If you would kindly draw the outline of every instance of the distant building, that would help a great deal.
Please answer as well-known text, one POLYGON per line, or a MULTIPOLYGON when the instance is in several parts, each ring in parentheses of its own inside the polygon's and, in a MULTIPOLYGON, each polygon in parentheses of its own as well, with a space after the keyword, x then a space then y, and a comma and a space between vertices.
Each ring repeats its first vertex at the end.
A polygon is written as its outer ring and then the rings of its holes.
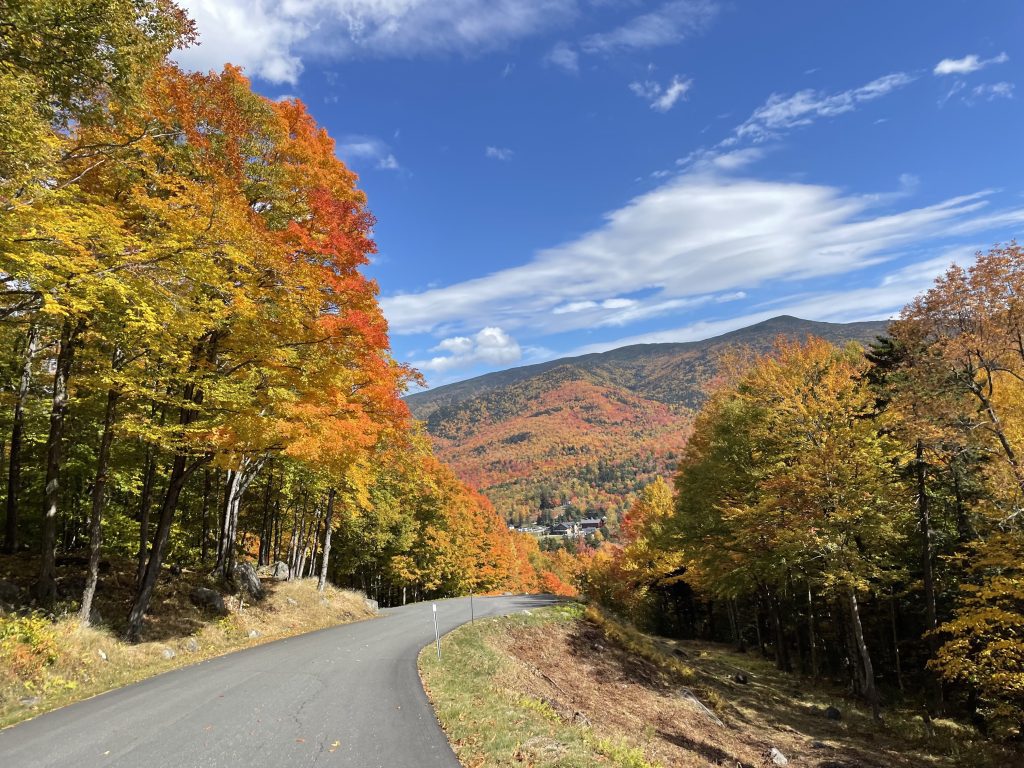
POLYGON ((572 537, 580 535, 580 528, 578 523, 570 521, 564 521, 555 524, 550 527, 550 535, 555 536, 572 537))
POLYGON ((580 529, 585 533, 591 533, 604 527, 606 520, 605 518, 586 518, 579 521, 580 529))

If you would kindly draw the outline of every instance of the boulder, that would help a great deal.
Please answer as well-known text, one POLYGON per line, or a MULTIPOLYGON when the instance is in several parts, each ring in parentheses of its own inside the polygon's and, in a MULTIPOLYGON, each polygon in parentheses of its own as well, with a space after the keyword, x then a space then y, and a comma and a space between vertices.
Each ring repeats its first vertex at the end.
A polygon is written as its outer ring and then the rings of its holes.
POLYGON ((226 615, 228 612, 222 595, 216 591, 205 587, 197 587, 190 592, 190 600, 198 607, 211 610, 221 615, 226 615))
POLYGON ((824 710, 824 714, 826 718, 837 721, 842 719, 842 715, 840 710, 833 706, 829 706, 824 710))
POLYGON ((768 753, 768 759, 772 765, 779 766, 787 766, 789 762, 782 752, 773 746, 768 753))
POLYGON ((0 601, 13 604, 18 600, 21 591, 19 587, 13 583, 5 580, 0 580, 0 601))
POLYGON ((97 653, 100 659, 105 662, 108 661, 108 656, 104 650, 102 649, 98 649, 97 653))
POLYGON ((282 561, 279 561, 270 566, 269 577, 276 581, 286 581, 290 575, 290 570, 288 565, 282 561))
POLYGON ((252 599, 257 600, 262 599, 264 592, 258 575, 254 566, 250 563, 241 563, 235 566, 234 573, 234 577, 242 590, 250 595, 252 599))
POLYGON ((189 637, 185 643, 185 648, 188 652, 193 653, 197 652, 199 649, 199 645, 198 640, 194 637, 189 637))
POLYGON ((258 630, 253 629, 248 632, 248 638, 253 639, 257 638, 261 635, 260 634, 258 630))
POLYGON ((375 612, 379 611, 379 606, 378 601, 373 599, 365 598, 364 602, 368 610, 375 612))
POLYGON ((172 648, 166 647, 161 650, 161 655, 164 660, 170 660, 176 658, 176 653, 172 648))
POLYGON ((745 673, 737 672, 732 678, 733 681, 739 684, 746 685, 748 682, 748 677, 745 673))

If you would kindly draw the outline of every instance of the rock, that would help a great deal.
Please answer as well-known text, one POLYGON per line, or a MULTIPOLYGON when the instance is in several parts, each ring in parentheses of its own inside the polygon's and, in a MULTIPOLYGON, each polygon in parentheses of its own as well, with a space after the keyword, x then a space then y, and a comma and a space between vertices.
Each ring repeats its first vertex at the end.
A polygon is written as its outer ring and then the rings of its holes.
POLYGON ((739 684, 745 685, 748 684, 748 677, 745 673, 737 672, 732 678, 733 681, 739 684))
POLYGON ((13 604, 18 600, 21 591, 17 585, 5 580, 0 580, 0 601, 13 604))
POLYGON ((286 602, 289 606, 293 606, 294 607, 299 605, 298 601, 290 597, 286 597, 286 602))
POLYGON ((827 719, 838 721, 842 719, 842 715, 840 710, 833 706, 828 706, 824 711, 824 715, 827 719))
POLYGON ((100 659, 105 662, 108 661, 108 656, 104 650, 100 649, 97 652, 100 659))
POLYGON ((785 766, 789 764, 788 760, 781 751, 774 747, 772 747, 768 754, 768 759, 773 765, 780 766, 785 766))
POLYGON ((175 658, 177 653, 172 649, 168 647, 161 650, 161 655, 164 660, 170 660, 175 658))
POLYGON ((254 629, 248 632, 248 636, 250 639, 254 639, 259 637, 260 635, 259 631, 258 631, 254 629))
POLYGON ((38 705, 41 701, 41 697, 27 697, 19 700, 19 704, 26 707, 34 707, 38 705))
POLYGON ((277 581, 284 581, 288 579, 290 574, 290 570, 288 565, 282 561, 277 561, 270 568, 269 577, 277 581))
POLYGON ((258 600, 262 599, 264 592, 258 575, 254 566, 250 563, 241 563, 235 566, 234 573, 234 578, 239 584, 241 589, 249 594, 254 600, 258 600))
POLYGON ((199 650, 199 643, 195 637, 189 637, 185 643, 185 649, 189 652, 194 653, 199 650))
POLYGON ((190 592, 190 600, 196 605, 201 608, 212 610, 221 615, 226 615, 228 612, 222 595, 214 590, 203 587, 197 587, 190 592))
POLYGON ((597 652, 601 652, 605 650, 603 646, 597 643, 595 643, 591 646, 593 651, 597 652))
POLYGON ((368 610, 376 613, 379 609, 379 604, 377 600, 366 598, 364 602, 368 610))

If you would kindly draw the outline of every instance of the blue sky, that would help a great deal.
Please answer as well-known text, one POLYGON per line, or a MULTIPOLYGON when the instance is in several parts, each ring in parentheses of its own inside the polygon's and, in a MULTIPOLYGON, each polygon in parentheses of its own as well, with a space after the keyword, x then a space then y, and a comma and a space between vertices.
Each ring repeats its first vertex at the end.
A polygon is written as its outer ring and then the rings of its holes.
POLYGON ((376 217, 379 256, 368 272, 379 282, 397 358, 417 365, 435 385, 506 367, 635 343, 700 339, 784 313, 820 320, 845 321, 891 317, 947 265, 1024 231, 1020 34, 1024 26, 1024 5, 1017 0, 874 1, 650 0, 183 0, 198 24, 203 44, 179 56, 188 68, 215 69, 228 60, 243 66, 266 96, 299 96, 338 142, 338 154, 357 171, 376 217))

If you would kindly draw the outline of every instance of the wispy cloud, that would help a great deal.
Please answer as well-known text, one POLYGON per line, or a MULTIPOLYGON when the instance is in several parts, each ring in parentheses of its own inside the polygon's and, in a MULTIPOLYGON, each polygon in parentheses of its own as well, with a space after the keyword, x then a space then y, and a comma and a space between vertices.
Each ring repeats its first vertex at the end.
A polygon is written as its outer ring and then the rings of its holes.
POLYGON ((993 57, 984 60, 977 54, 969 54, 959 59, 945 58, 934 67, 933 72, 936 76, 963 75, 973 73, 993 64, 1000 64, 1008 61, 1010 56, 1003 52, 993 57))
POLYGON ((372 163, 373 167, 382 170, 401 170, 401 165, 387 143, 376 137, 357 135, 351 135, 343 138, 337 145, 337 154, 349 164, 363 162, 372 163))
POLYGON ((182 5, 197 22, 202 44, 175 55, 185 66, 196 69, 220 69, 227 60, 244 66, 251 74, 275 83, 296 83, 304 68, 304 58, 404 57, 440 53, 471 53, 493 50, 560 25, 576 17, 579 11, 578 0, 347 0, 291 0, 287 2, 252 2, 248 0, 182 0, 182 5))
POLYGON ((501 161, 510 161, 514 155, 514 151, 508 148, 492 146, 487 146, 485 149, 485 156, 488 158, 495 159, 501 161))
POLYGON ((681 99, 685 99, 686 95, 692 86, 693 81, 689 78, 685 78, 675 75, 667 85, 663 86, 655 81, 637 81, 630 83, 629 88, 638 96, 649 102, 650 107, 656 111, 667 112, 681 99))
POLYGON ((1008 99, 1013 98, 1014 92, 1014 84, 1007 82, 996 82, 998 83, 985 84, 979 85, 973 88, 971 92, 973 99, 980 100, 992 101, 996 99, 1008 99))
POLYGON ((578 73, 579 69, 579 54, 571 45, 563 41, 555 44, 545 57, 545 61, 562 69, 573 74, 578 73))
POLYGON ((853 111, 861 104, 878 99, 913 82, 916 78, 909 73, 897 72, 880 77, 862 86, 834 93, 828 93, 812 89, 806 89, 790 95, 775 93, 742 124, 735 131, 736 138, 761 141, 778 136, 780 132, 811 124, 817 119, 833 117, 853 111))
POLYGON ((831 187, 801 183, 730 178, 710 171, 690 171, 673 178, 605 216, 602 224, 579 238, 539 252, 520 266, 418 293, 383 298, 382 304, 395 333, 431 332, 443 327, 458 330, 494 324, 512 332, 524 328, 547 334, 617 323, 615 313, 623 320, 680 310, 686 302, 755 289, 766 284, 852 274, 886 261, 925 240, 941 240, 998 231, 1003 238, 1024 226, 1024 207, 991 211, 989 191, 944 200, 933 205, 892 211, 880 208, 896 201, 846 194, 831 187), (631 302, 616 309, 604 303, 609 299, 631 302))
POLYGON ((873 319, 888 319, 895 316, 912 297, 928 288, 937 276, 953 263, 967 264, 977 247, 960 247, 946 251, 940 256, 914 262, 884 275, 881 279, 862 287, 840 291, 827 291, 810 295, 791 295, 778 299, 751 312, 690 323, 683 326, 608 340, 581 346, 566 354, 573 356, 601 352, 636 344, 684 342, 702 340, 752 325, 782 314, 813 320, 833 322, 846 322, 873 319))
POLYGON ((655 10, 635 17, 624 24, 610 31, 591 35, 583 39, 580 46, 586 53, 609 53, 617 51, 653 48, 677 43, 705 29, 719 12, 718 4, 709 0, 674 0, 662 4, 655 10))

